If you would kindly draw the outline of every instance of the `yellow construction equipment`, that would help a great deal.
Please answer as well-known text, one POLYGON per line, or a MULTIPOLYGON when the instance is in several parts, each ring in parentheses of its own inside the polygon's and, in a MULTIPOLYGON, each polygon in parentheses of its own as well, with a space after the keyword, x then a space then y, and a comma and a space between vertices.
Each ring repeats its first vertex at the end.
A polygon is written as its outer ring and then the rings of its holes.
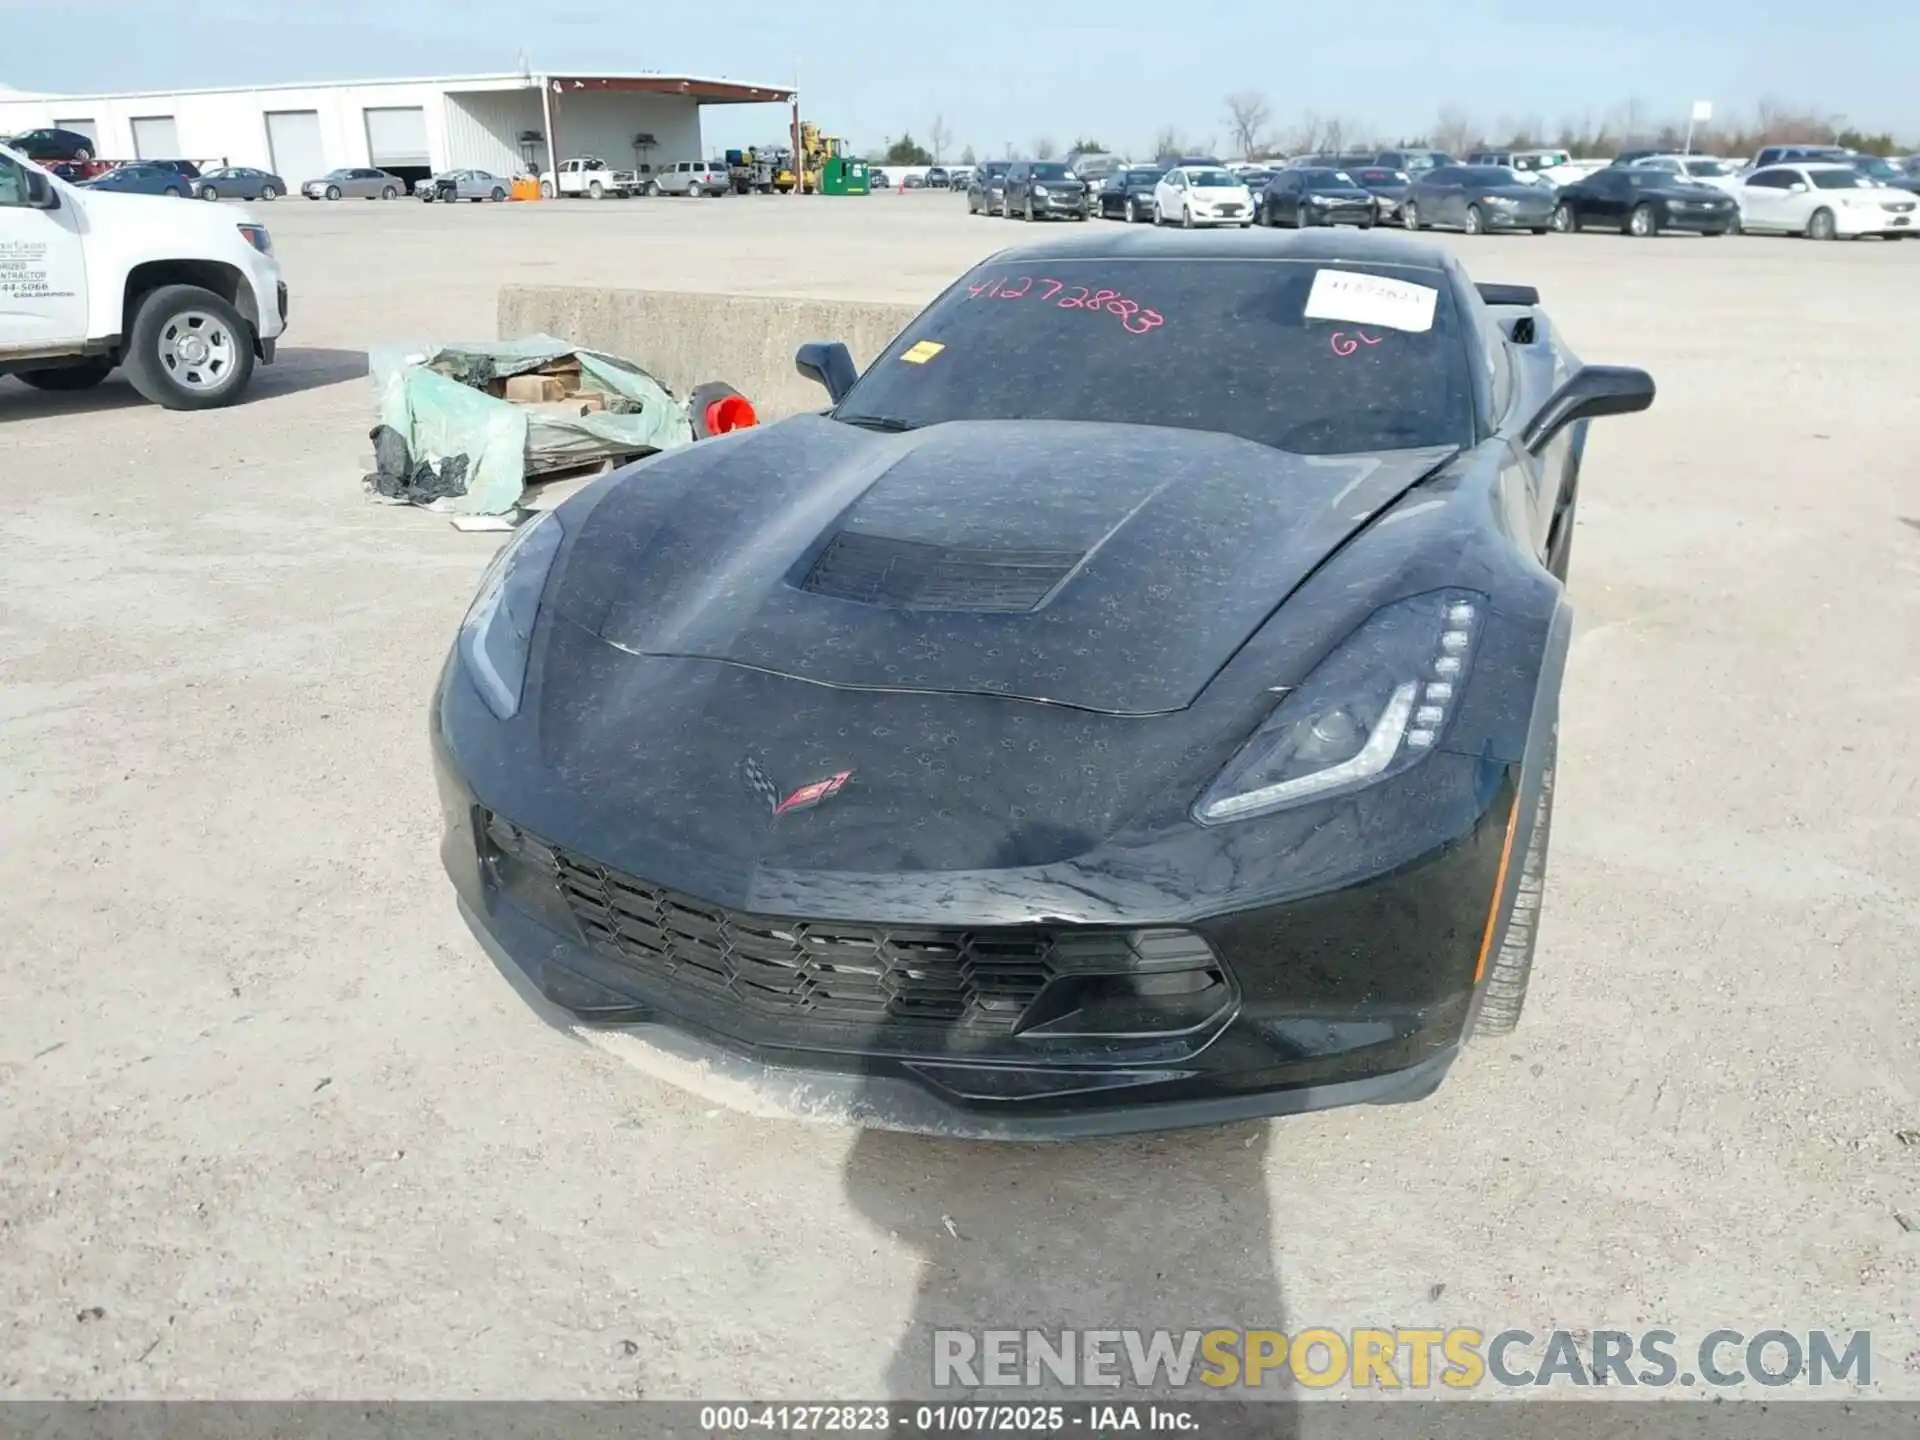
MULTIPOLYGON (((818 126, 810 121, 799 125, 801 151, 797 181, 805 194, 820 192, 824 186, 828 193, 841 193, 842 174, 847 167, 830 163, 847 159, 845 141, 840 137, 821 133, 818 126)), ((789 193, 794 189, 796 177, 790 156, 782 156, 784 162, 776 168, 773 181, 774 188, 782 193, 789 193)))

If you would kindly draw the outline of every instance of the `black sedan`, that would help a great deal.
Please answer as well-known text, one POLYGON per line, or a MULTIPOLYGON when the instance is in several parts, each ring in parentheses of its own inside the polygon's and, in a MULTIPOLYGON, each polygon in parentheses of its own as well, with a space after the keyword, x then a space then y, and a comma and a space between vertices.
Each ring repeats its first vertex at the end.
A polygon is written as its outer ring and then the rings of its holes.
POLYGON ((116 167, 82 183, 81 188, 118 193, 176 197, 183 197, 194 193, 194 182, 168 166, 144 162, 131 162, 116 167))
POLYGON ((1348 172, 1354 182, 1374 197, 1378 219, 1389 221, 1398 218, 1399 212, 1411 189, 1412 179, 1408 172, 1387 167, 1366 166, 1354 168, 1348 172))
POLYGON ((1012 162, 986 162, 972 172, 967 185, 968 214, 993 215, 999 208, 1003 198, 1005 176, 1012 162))
POLYGON ((1100 232, 995 255, 948 288, 861 374, 843 344, 802 346, 798 368, 824 385, 832 408, 665 452, 599 480, 514 535, 488 570, 435 687, 429 724, 445 827, 441 854, 467 921, 495 963, 544 1017, 577 1033, 618 1032, 766 1100, 875 1126, 1041 1139, 1180 1126, 1430 1094, 1468 1036, 1502 1035, 1517 1023, 1534 962, 1571 617, 1565 585, 1587 419, 1650 405, 1654 382, 1641 370, 1579 365, 1529 289, 1475 285, 1445 249, 1400 235, 1100 232))
POLYGON ((1158 167, 1139 167, 1114 172, 1100 183, 1097 194, 1098 213, 1103 218, 1121 219, 1133 223, 1152 220, 1155 189, 1160 179, 1166 172, 1158 167))
POLYGON ((1343 170, 1323 168, 1288 168, 1273 173, 1257 205, 1256 215, 1262 225, 1303 227, 1350 224, 1369 229, 1378 217, 1374 197, 1343 170))
POLYGON ((1415 176, 1400 211, 1406 229, 1457 228, 1468 234, 1522 230, 1544 235, 1551 227, 1555 204, 1555 190, 1545 183, 1528 182, 1506 167, 1457 165, 1439 167, 1415 176))
POLYGON ((96 158, 97 146, 92 137, 80 132, 54 127, 47 127, 29 131, 5 140, 7 146, 29 159, 42 164, 69 163, 83 164, 96 158))
POLYGON ((1685 180, 1667 171, 1632 166, 1605 168, 1558 190, 1551 223, 1556 231, 1573 232, 1597 226, 1644 238, 1667 230, 1686 230, 1717 237, 1739 227, 1739 203, 1715 186, 1685 180))

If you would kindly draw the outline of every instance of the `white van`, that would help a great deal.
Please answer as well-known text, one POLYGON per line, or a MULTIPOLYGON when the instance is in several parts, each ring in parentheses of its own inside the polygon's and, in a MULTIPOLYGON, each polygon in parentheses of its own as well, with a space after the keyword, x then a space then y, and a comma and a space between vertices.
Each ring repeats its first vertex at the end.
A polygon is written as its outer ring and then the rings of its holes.
POLYGON ((44 391, 75 391, 93 386, 120 367, 139 394, 170 409, 202 409, 231 404, 245 390, 257 363, 270 363, 286 323, 287 291, 266 230, 246 210, 72 186, 4 147, 0 147, 0 375, 11 374, 44 391))

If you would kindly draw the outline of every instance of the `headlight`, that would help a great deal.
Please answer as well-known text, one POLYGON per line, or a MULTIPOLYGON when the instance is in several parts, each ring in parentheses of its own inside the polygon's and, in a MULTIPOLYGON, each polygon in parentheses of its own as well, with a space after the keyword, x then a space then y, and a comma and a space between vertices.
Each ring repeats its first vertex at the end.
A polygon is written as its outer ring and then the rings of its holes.
POLYGON ((1503 196, 1484 196, 1486 203, 1497 208, 1506 209, 1516 208, 1518 202, 1515 198, 1503 196))
POLYGON ((1037 197, 1046 197, 1049 193, 1047 186, 1040 184, 1035 184, 1032 188, 1032 194, 1037 197))
POLYGON ((547 576, 564 534, 556 515, 548 511, 524 526, 502 549, 489 567, 460 630, 458 646, 470 676, 491 710, 501 719, 509 719, 517 712, 528 662, 530 640, 547 576))
POLYGON ((1469 591, 1430 592, 1380 609, 1318 665, 1303 684, 1289 692, 1195 804, 1192 814, 1200 824, 1211 825, 1258 815, 1372 784, 1412 765, 1438 745, 1458 705, 1479 632, 1485 598, 1469 591))
POLYGON ((1316 193, 1310 196, 1311 203, 1324 205, 1335 203, 1334 198, 1329 195, 1316 193))

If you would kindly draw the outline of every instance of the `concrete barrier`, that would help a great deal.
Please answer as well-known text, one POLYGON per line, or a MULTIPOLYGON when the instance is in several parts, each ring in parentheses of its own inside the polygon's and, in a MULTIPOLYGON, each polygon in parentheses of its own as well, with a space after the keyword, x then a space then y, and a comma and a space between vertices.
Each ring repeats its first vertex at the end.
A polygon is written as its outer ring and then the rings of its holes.
POLYGON ((828 402, 823 388, 797 374, 792 357, 801 342, 837 339, 847 344, 862 370, 895 338, 921 307, 906 304, 576 287, 510 286, 499 292, 497 330, 502 339, 543 332, 635 361, 681 396, 709 380, 726 380, 747 396, 763 416, 770 419, 823 407, 828 402))

